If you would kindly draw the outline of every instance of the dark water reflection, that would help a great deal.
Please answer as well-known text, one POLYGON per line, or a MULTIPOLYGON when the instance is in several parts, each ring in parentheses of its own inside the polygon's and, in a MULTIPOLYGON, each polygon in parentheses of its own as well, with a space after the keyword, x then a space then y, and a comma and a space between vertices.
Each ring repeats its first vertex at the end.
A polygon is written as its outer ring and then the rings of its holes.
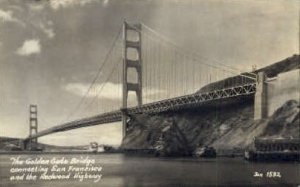
MULTIPOLYGON (((15 181, 13 182, 9 181, 9 173, 11 161, 9 155, 0 155, 0 187, 13 187, 17 186, 24 187, 30 186, 35 187, 57 187, 68 186, 73 187, 90 186, 113 187, 183 187, 210 186, 290 186, 297 186, 300 182, 300 163, 250 163, 240 158, 199 159, 185 158, 171 158, 128 157, 121 154, 99 154, 97 155, 84 155, 95 159, 97 164, 101 165, 103 169, 102 173, 103 177, 98 183, 94 183, 91 179, 81 182, 77 180, 43 181, 37 181, 33 182, 29 181, 21 182, 15 181), (252 177, 255 171, 266 174, 266 172, 271 171, 280 172, 282 178, 269 178, 265 176, 264 178, 252 177)), ((32 157, 39 157, 50 158, 54 156, 59 157, 63 156, 67 158, 84 156, 82 155, 19 155, 23 158, 32 157)))

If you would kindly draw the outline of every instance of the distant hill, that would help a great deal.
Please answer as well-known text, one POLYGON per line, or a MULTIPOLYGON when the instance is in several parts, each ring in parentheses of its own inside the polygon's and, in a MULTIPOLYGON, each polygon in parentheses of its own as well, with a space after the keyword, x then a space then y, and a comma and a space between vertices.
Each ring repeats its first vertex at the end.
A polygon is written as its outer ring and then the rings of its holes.
POLYGON ((5 148, 6 146, 11 145, 18 145, 18 144, 21 139, 16 138, 4 137, 0 137, 0 150, 5 148))
MULTIPOLYGON (((79 150, 87 150, 89 147, 89 145, 75 146, 59 146, 46 144, 40 143, 38 143, 38 147, 40 147, 44 149, 42 150, 51 151, 62 151, 79 150)), ((23 139, 16 138, 4 137, 0 137, 0 150, 10 150, 11 148, 15 148, 19 146, 19 142, 23 139)))

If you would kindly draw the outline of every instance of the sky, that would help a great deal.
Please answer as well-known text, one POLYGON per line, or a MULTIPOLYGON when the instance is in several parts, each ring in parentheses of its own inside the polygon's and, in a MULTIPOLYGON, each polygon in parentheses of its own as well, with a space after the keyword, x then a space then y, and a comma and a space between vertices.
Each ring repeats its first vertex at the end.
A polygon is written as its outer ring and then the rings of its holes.
MULTIPOLYGON (((69 117, 80 101, 97 72, 124 20, 132 22, 142 22, 186 49, 190 49, 207 58, 219 61, 226 65, 249 71, 254 63, 259 68, 273 63, 299 53, 299 0, 197 0, 69 0, 0 0, 0 96, 0 136, 17 137, 23 138, 28 136, 28 110, 30 104, 38 104, 39 131, 58 124, 66 120, 78 119, 89 114, 96 114, 99 108, 93 108, 69 117)), ((64 132, 43 137, 38 141, 60 145, 85 145, 92 141, 96 141, 100 143, 117 144, 121 142, 121 125, 117 123, 103 125, 64 132)), ((106 92, 102 96, 95 99, 99 102, 108 105, 119 100, 112 88, 120 86, 109 81, 106 92)), ((97 84, 100 88, 104 81, 100 80, 97 84)), ((95 97, 88 95, 87 102, 95 97)), ((108 74, 105 70, 100 74, 108 74)))

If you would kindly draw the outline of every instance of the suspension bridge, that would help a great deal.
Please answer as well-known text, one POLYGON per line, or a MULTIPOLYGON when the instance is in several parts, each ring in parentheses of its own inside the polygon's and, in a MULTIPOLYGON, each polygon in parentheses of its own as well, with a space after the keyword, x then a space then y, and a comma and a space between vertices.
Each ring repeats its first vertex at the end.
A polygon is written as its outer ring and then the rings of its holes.
POLYGON ((24 140, 25 148, 37 142, 37 138, 54 133, 85 127, 115 122, 122 121, 123 125, 123 138, 126 134, 128 116, 142 113, 151 114, 155 114, 200 106, 204 103, 223 99, 255 95, 255 119, 263 118, 266 114, 266 94, 265 77, 263 72, 257 73, 242 71, 213 59, 209 59, 191 50, 182 47, 153 29, 142 23, 135 24, 124 22, 123 26, 119 29, 109 50, 99 67, 95 76, 84 94, 76 106, 71 112, 65 122, 38 132, 37 127, 37 108, 33 106, 34 110, 31 113, 30 135, 24 140), (84 111, 88 111, 90 107, 99 109, 96 114, 77 120, 69 120, 84 111), (111 98, 106 100, 106 102, 101 102, 101 98, 111 98))

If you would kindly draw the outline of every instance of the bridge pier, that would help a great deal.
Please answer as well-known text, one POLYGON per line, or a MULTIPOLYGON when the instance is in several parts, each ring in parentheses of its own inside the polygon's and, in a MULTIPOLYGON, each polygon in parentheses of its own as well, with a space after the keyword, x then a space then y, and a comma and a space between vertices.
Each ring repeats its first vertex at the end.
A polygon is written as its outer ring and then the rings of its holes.
POLYGON ((25 140, 27 139, 23 140, 20 140, 18 144, 18 145, 21 149, 22 150, 34 150, 32 149, 31 148, 32 143, 31 145, 30 140, 25 140))
POLYGON ((126 136, 127 126, 127 121, 128 117, 126 109, 121 109, 122 117, 122 137, 124 138, 126 136))
POLYGON ((264 72, 259 72, 258 74, 257 81, 255 97, 254 106, 254 120, 258 120, 263 119, 268 117, 268 86, 267 81, 266 83, 267 78, 264 72))
MULTIPOLYGON (((141 24, 130 24, 125 21, 124 20, 123 29, 124 50, 123 53, 123 82, 122 80, 123 88, 123 109, 126 109, 128 106, 128 93, 131 91, 135 92, 137 100, 137 104, 138 106, 142 106, 142 50, 141 48, 142 44, 141 31, 142 27, 141 24), (132 68, 136 70, 137 80, 137 82, 133 83, 128 81, 128 76, 129 70, 127 69, 132 68), (136 34, 137 34, 137 41, 129 40, 128 37, 128 32, 132 32, 136 34), (133 50, 136 51, 136 59, 133 59, 132 55, 133 54, 129 55, 129 50, 133 50)), ((126 113, 122 112, 122 119, 123 129, 122 127, 123 135, 123 139, 126 135, 127 125, 127 117, 126 113)))
POLYGON ((26 150, 25 140, 20 140, 18 144, 21 149, 22 150, 26 150))

